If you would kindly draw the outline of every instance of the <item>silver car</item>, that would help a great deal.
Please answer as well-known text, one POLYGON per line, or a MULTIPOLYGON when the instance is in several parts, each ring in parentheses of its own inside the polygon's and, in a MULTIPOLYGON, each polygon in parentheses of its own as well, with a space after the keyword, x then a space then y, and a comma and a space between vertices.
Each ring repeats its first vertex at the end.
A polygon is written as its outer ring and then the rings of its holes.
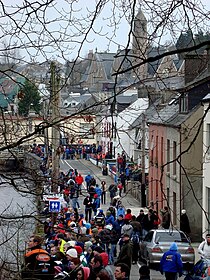
POLYGON ((178 247, 178 250, 182 257, 182 260, 183 264, 190 263, 188 264, 193 265, 195 260, 195 253, 193 248, 190 243, 190 242, 184 232, 173 229, 159 229, 155 230, 156 229, 149 231, 143 240, 140 244, 140 259, 144 260, 149 266, 157 264, 159 264, 162 256, 164 252, 168 251, 172 243, 172 242, 176 242, 178 247))

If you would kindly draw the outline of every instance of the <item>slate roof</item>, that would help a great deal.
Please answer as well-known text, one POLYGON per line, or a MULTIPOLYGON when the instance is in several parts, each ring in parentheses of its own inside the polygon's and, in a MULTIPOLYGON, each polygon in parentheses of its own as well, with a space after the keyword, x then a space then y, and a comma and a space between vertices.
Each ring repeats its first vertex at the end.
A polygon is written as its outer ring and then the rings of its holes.
MULTIPOLYGON (((113 67, 115 59, 119 60, 118 61, 118 65, 120 65, 122 61, 123 62, 120 69, 127 69, 131 67, 132 63, 132 50, 130 49, 126 49, 122 50, 120 50, 117 54, 113 53, 106 53, 108 52, 103 53, 101 52, 95 53, 95 59, 99 64, 100 62, 105 72, 106 78, 104 81, 99 81, 102 82, 114 82, 115 77, 111 75, 118 69, 113 69, 113 67)), ((118 76, 117 82, 118 80, 118 87, 127 87, 132 84, 136 81, 132 74, 132 71, 128 71, 121 76, 118 76)), ((148 74, 153 77, 161 63, 162 59, 152 62, 148 63, 148 74)), ((167 51, 167 49, 163 47, 158 48, 154 47, 150 47, 149 51, 148 52, 148 57, 155 57, 162 54, 167 51)), ((183 60, 179 60, 177 56, 174 55, 173 58, 174 63, 177 69, 178 70, 181 66, 183 62, 183 60)), ((82 77, 81 81, 79 82, 83 82, 86 81, 89 73, 90 67, 90 63, 86 68, 86 70, 82 77)))
POLYGON ((66 102, 68 103, 72 103, 70 102, 75 101, 77 103, 83 103, 87 101, 91 96, 91 94, 86 94, 82 95, 72 95, 68 96, 65 100, 64 98, 64 103, 66 102))
POLYGON ((113 81, 113 79, 111 75, 112 73, 112 69, 114 58, 115 53, 108 53, 104 52, 106 53, 97 53, 95 54, 96 56, 97 61, 102 63, 103 65, 104 71, 105 69, 106 78, 109 80, 113 81))
MULTIPOLYGON (((159 99, 156 101, 147 108, 144 113, 146 117, 146 120, 150 119, 156 112, 157 114, 158 109, 158 105, 160 101, 160 99, 159 99)), ((140 114, 134 121, 130 126, 129 128, 132 129, 137 127, 141 125, 142 124, 143 114, 140 114)))
POLYGON ((170 126, 179 127, 184 121, 188 119, 193 112, 197 109, 197 106, 195 106, 192 110, 187 113, 179 113, 179 103, 175 103, 171 104, 166 103, 160 111, 156 111, 156 113, 148 118, 147 121, 148 123, 153 124, 157 124, 170 126))

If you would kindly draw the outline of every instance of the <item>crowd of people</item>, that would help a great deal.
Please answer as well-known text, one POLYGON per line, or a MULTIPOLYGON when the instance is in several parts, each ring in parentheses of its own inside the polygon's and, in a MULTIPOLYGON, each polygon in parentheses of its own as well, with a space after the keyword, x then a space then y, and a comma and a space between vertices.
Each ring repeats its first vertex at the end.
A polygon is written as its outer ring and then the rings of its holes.
POLYGON ((112 184, 107 187, 105 181, 100 182, 100 185, 96 183, 94 176, 89 173, 84 177, 76 170, 70 169, 67 173, 61 172, 59 182, 59 190, 63 195, 64 199, 61 210, 57 215, 48 212, 50 208, 46 207, 42 214, 47 215, 44 225, 44 235, 42 239, 40 236, 31 236, 29 240, 27 253, 25 255, 25 265, 22 272, 22 279, 32 278, 38 275, 40 279, 52 279, 62 277, 62 279, 83 279, 100 280, 129 279, 130 272, 132 264, 136 264, 138 260, 138 253, 139 243, 145 232, 150 228, 145 226, 149 223, 152 228, 151 219, 152 213, 144 214, 144 219, 141 218, 141 211, 138 216, 133 215, 131 209, 125 209, 119 195, 117 195, 117 184, 112 184), (102 203, 108 205, 104 211, 100 208, 102 203), (115 265, 115 272, 111 269, 110 265, 115 265), (109 198, 105 193, 109 192, 109 198))
MULTIPOLYGON (((147 213, 142 208, 137 216, 133 215, 132 210, 123 206, 121 196, 123 191, 125 192, 121 179, 107 186, 105 179, 98 183, 92 174, 88 173, 84 178, 77 170, 70 169, 67 173, 60 172, 59 183, 59 192, 63 195, 64 201, 62 204, 61 210, 57 215, 50 213, 47 204, 43 212, 47 217, 44 223, 44 237, 33 235, 31 236, 28 243, 28 249, 25 255, 25 264, 22 270, 22 279, 34 278, 50 280, 52 279, 81 280, 115 280, 113 279, 125 280, 129 279, 132 265, 137 263, 139 259, 139 243, 151 229, 156 229, 160 226, 166 229, 170 227, 171 219, 168 207, 166 206, 160 211, 161 217, 153 209, 149 209, 147 213), (102 204, 107 206, 106 210, 101 209, 102 204), (111 265, 115 266, 114 273, 111 265)), ((148 267, 144 265, 139 269, 140 280, 150 280, 150 271, 148 267)), ((167 279, 177 279, 169 277, 176 275, 174 273, 167 273, 167 255, 163 254, 166 260, 161 259, 161 272, 165 273, 167 279)), ((174 244, 169 250, 177 251, 177 247, 174 244)), ((183 212, 183 222, 187 214, 183 212)), ((182 266, 178 272, 181 276, 182 266)), ((178 254, 174 253, 177 259, 178 254)), ((123 174, 125 170, 121 170, 123 174)))

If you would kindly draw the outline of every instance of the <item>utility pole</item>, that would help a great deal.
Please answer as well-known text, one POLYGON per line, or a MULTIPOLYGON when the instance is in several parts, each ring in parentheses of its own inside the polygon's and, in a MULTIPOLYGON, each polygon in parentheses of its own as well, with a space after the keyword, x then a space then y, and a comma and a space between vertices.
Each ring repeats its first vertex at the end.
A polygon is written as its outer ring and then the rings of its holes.
MULTIPOLYGON (((46 166, 48 170, 49 168, 49 158, 50 160, 49 155, 49 133, 48 128, 46 129, 44 129, 44 137, 45 153, 44 155, 46 159, 46 166)), ((47 123, 49 119, 49 96, 47 100, 46 96, 43 100, 43 113, 44 121, 47 123)))
POLYGON ((55 62, 51 62, 50 68, 51 72, 51 109, 52 111, 51 120, 53 124, 52 127, 52 190, 53 194, 58 192, 58 188, 59 168, 60 154, 58 150, 60 143, 60 134, 59 123, 60 113, 59 109, 60 103, 60 92, 59 87, 60 79, 59 75, 56 70, 56 66, 55 62))

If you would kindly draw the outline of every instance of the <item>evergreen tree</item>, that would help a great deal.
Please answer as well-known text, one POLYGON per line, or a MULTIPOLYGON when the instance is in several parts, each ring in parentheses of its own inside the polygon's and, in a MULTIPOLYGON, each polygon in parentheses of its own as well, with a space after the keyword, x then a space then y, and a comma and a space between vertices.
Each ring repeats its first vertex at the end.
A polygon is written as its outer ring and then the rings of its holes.
POLYGON ((40 103, 41 97, 37 87, 35 84, 28 80, 25 80, 25 82, 22 88, 21 89, 21 97, 18 106, 19 106, 18 111, 19 109, 19 114, 23 116, 28 116, 30 110, 34 110, 37 114, 39 113, 41 109, 41 105, 40 103))

